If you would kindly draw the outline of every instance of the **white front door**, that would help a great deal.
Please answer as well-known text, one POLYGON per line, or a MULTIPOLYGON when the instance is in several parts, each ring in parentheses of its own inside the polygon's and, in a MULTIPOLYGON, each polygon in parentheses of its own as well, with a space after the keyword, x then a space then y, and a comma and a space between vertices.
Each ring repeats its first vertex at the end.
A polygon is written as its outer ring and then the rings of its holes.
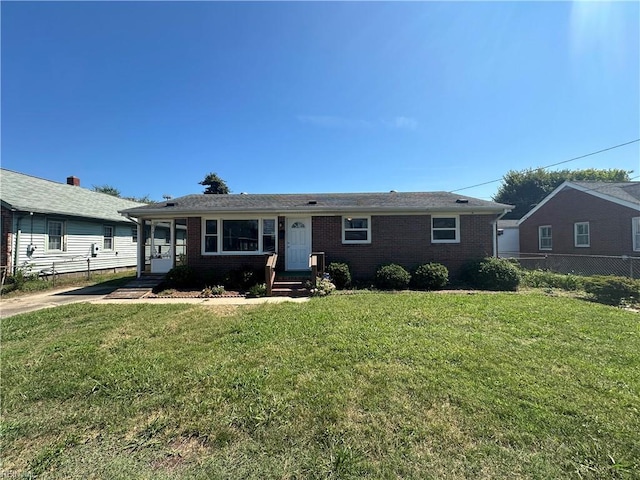
POLYGON ((299 218, 291 218, 287 217, 286 222, 287 227, 286 232, 286 241, 287 243, 285 257, 285 266, 286 270, 309 270, 309 256, 311 253, 311 217, 299 218))

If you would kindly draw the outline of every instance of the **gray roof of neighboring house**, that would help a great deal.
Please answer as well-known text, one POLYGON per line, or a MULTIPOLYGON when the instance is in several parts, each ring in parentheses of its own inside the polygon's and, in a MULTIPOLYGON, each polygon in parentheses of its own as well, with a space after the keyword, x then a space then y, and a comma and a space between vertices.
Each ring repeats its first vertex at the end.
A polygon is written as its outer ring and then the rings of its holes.
POLYGON ((510 206, 445 192, 390 192, 388 193, 336 193, 292 194, 203 194, 189 195, 164 202, 152 204, 123 211, 134 217, 143 217, 162 216, 173 217, 183 214, 197 215, 215 212, 219 213, 232 212, 306 213, 357 212, 413 212, 424 211, 498 213, 511 209, 510 206))
POLYGON ((638 203, 640 200, 640 182, 605 182, 573 181, 569 185, 576 185, 585 189, 586 193, 592 192, 597 193, 621 200, 633 203, 638 203))
POLYGON ((18 211, 60 215, 121 222, 129 222, 126 218, 119 214, 119 210, 129 208, 138 207, 145 204, 120 198, 79 187, 47 180, 0 168, 0 199, 3 206, 18 211))

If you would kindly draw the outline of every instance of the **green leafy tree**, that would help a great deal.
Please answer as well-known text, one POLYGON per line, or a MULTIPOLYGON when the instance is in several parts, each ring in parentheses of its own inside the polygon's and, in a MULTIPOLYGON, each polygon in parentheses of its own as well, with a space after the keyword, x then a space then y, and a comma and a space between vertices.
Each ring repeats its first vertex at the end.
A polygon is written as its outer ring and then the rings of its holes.
POLYGON ((101 186, 93 186, 92 189, 97 192, 106 194, 120 198, 137 202, 142 203, 153 203, 148 194, 141 197, 136 197, 130 196, 122 197, 120 190, 112 186, 106 184, 101 186))
POLYGON ((503 218, 508 219, 520 219, 530 210, 561 184, 565 181, 591 181, 620 182, 629 181, 629 172, 621 169, 594 169, 547 171, 543 169, 535 169, 519 171, 509 171, 503 178, 497 193, 493 197, 494 201, 515 206, 514 210, 503 218))
POLYGON ((93 186, 93 190, 97 192, 106 194, 117 197, 121 197, 121 193, 120 190, 110 185, 106 184, 105 185, 99 186, 93 186))
POLYGON ((206 186, 204 193, 207 194, 229 194, 230 191, 225 181, 220 178, 216 173, 211 172, 205 176, 204 180, 198 183, 201 185, 206 186))

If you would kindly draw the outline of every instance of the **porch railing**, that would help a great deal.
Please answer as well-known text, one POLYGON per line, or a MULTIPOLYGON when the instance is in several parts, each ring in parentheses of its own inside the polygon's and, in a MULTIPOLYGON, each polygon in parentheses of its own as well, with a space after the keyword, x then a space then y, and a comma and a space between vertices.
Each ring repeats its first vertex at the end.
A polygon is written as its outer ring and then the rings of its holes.
POLYGON ((267 255, 265 267, 265 273, 266 295, 271 297, 276 274, 275 270, 278 256, 275 252, 267 255))
POLYGON ((311 282, 312 288, 316 288, 317 280, 318 276, 324 274, 325 266, 325 252, 312 252, 309 257, 309 266, 311 270, 311 282))

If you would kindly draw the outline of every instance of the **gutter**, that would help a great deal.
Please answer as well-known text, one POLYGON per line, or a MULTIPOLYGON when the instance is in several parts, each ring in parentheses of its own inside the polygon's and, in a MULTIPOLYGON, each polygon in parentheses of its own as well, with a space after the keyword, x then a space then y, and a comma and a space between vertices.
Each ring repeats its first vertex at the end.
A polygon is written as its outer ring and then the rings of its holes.
POLYGON ((498 244, 497 225, 498 221, 504 217, 508 213, 514 209, 510 208, 508 209, 504 209, 502 213, 497 217, 491 223, 493 227, 493 257, 498 257, 498 244))

